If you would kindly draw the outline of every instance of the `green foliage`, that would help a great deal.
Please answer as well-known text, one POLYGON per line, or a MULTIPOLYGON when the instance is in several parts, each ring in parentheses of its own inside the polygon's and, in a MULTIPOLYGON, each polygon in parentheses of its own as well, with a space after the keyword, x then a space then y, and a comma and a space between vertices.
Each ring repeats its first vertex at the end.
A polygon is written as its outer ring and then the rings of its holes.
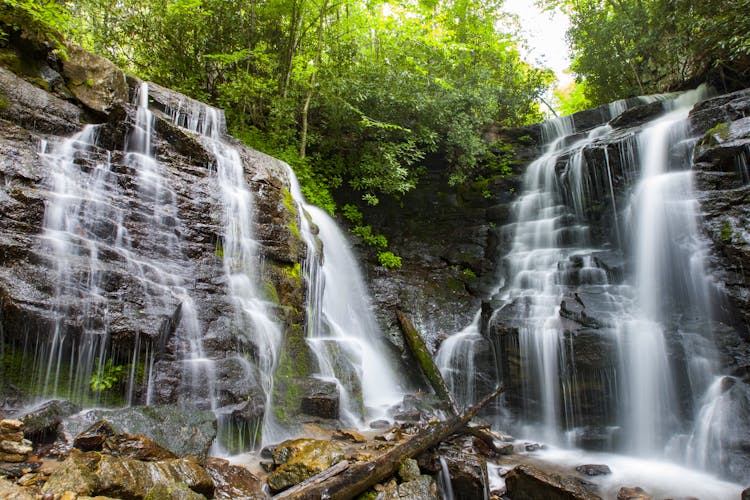
POLYGON ((558 88, 554 92, 554 96, 556 103, 556 108, 562 116, 568 115, 594 107, 592 103, 586 95, 586 81, 572 82, 569 86, 563 89, 558 88))
POLYGON ((396 255, 389 251, 378 252, 378 260, 381 266, 388 268, 396 269, 400 269, 402 266, 402 261, 401 257, 396 255))
POLYGON ((351 222, 357 226, 361 226, 363 221, 363 215, 361 211, 354 205, 350 204, 345 204, 342 208, 342 213, 345 219, 351 222))
POLYGON ((382 250, 386 249, 388 246, 387 238, 381 234, 373 234, 372 227, 368 225, 369 226, 356 226, 350 231, 355 235, 360 237, 368 245, 374 248, 382 250))
POLYGON ((92 374, 89 381, 90 389, 95 393, 101 393, 112 389, 119 385, 122 381, 124 366, 122 365, 115 365, 113 359, 108 359, 103 366, 100 365, 92 374))
POLYGON ((333 191, 345 185, 361 192, 363 202, 376 206, 383 195, 401 196, 417 186, 426 158, 438 154, 445 158, 448 175, 456 182, 473 177, 490 152, 480 133, 491 122, 510 127, 537 121, 542 117, 536 100, 552 81, 551 72, 533 67, 521 60, 514 33, 505 32, 498 1, 490 0, 453 0, 446 2, 383 2, 290 0, 282 2, 246 2, 242 0, 133 0, 125 3, 106 0, 80 0, 69 4, 76 18, 75 41, 125 67, 128 71, 225 108, 230 131, 249 145, 286 161, 295 171, 306 199, 334 214, 333 191))
POLYGON ((16 33, 22 38, 36 45, 41 45, 58 50, 64 54, 64 34, 70 30, 72 21, 70 14, 62 4, 54 0, 0 0, 0 44, 6 41, 10 33, 16 33))
POLYGON ((633 95, 660 92, 683 87, 699 80, 711 78, 726 86, 743 87, 750 72, 750 37, 745 19, 750 7, 750 0, 735 0, 731 2, 720 0, 543 0, 548 7, 566 9, 571 21, 568 37, 573 55, 572 70, 577 74, 580 82, 586 84, 581 93, 594 105, 633 95))

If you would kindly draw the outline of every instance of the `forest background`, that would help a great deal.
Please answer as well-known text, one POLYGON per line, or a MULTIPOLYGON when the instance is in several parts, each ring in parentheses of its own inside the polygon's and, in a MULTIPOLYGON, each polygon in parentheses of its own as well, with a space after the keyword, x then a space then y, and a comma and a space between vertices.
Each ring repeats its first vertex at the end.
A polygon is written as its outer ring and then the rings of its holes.
MULTIPOLYGON (((56 49, 58 57, 65 57, 64 41, 72 41, 115 62, 126 71, 224 109, 230 133, 255 148, 282 159, 294 167, 307 199, 333 213, 337 210, 334 193, 341 188, 358 193, 359 204, 377 205, 382 196, 400 197, 416 187, 427 164, 439 162, 451 186, 493 174, 510 174, 511 146, 486 140, 488 127, 515 127, 541 121, 548 112, 542 98, 555 81, 552 71, 524 62, 519 48, 523 41, 513 16, 504 13, 501 0, 35 0, 0 0, 0 58, 10 58, 4 48, 14 38, 56 49)), ((568 38, 575 84, 555 92, 557 111, 566 114, 629 96, 685 89, 707 81, 722 91, 746 87, 750 73, 750 43, 745 16, 750 10, 750 0, 540 0, 537 5, 566 12, 571 22, 568 38)), ((368 231, 358 207, 349 203, 339 209, 366 242, 385 251, 385 239, 368 231)))

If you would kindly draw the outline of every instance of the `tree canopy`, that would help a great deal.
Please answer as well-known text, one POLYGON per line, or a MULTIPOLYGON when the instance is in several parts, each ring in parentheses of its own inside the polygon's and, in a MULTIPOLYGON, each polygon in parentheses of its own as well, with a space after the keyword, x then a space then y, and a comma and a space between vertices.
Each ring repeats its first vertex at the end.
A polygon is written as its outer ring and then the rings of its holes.
POLYGON ((547 8, 563 8, 571 19, 571 26, 567 34, 573 58, 572 69, 580 82, 585 82, 583 91, 573 95, 580 100, 581 94, 585 95, 584 104, 597 105, 625 97, 688 88, 707 80, 724 91, 745 86, 750 72, 750 33, 747 29, 746 15, 750 10, 750 0, 542 0, 547 8))
POLYGON ((554 79, 550 71, 526 64, 518 53, 514 23, 502 13, 502 0, 373 0, 275 0, 257 1, 223 0, 80 0, 65 3, 77 21, 72 37, 84 46, 108 57, 135 74, 224 108, 232 132, 253 146, 287 160, 295 168, 309 200, 332 210, 331 190, 346 185, 361 193, 364 201, 377 204, 378 196, 403 194, 416 186, 425 158, 438 153, 444 158, 451 183, 470 177, 491 152, 481 137, 482 128, 494 123, 513 127, 542 119, 536 99, 554 79))

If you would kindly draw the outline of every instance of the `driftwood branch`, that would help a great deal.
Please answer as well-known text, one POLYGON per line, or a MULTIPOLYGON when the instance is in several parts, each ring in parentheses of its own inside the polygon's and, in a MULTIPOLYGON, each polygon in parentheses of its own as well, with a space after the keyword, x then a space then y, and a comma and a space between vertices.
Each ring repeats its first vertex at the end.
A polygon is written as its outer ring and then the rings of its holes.
POLYGON ((501 384, 494 391, 479 402, 462 413, 445 421, 429 426, 409 439, 395 446, 383 454, 365 462, 350 464, 339 472, 321 479, 310 478, 311 484, 300 488, 294 487, 294 491, 288 490, 279 494, 275 498, 290 500, 318 500, 322 498, 334 500, 343 500, 355 497, 373 485, 395 474, 403 460, 419 455, 464 428, 471 419, 486 405, 503 392, 504 388, 501 384))
POLYGON ((453 416, 457 415, 456 406, 449 389, 423 339, 414 326, 412 322, 405 313, 401 311, 396 312, 403 333, 408 346, 419 366, 422 372, 439 398, 448 406, 448 410, 453 416))

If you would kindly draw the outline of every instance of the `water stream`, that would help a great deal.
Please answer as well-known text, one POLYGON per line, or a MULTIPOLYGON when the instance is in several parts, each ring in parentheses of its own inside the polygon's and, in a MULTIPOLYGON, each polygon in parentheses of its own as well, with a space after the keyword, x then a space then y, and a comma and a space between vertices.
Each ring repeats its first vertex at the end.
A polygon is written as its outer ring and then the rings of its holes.
MULTIPOLYGON (((722 429, 736 414, 726 394, 728 386, 736 385, 735 393, 743 392, 743 385, 719 376, 711 331, 713 286, 703 264, 707 246, 700 233, 698 206, 693 193, 690 152, 693 144, 688 134, 687 119, 690 108, 707 94, 701 89, 664 100, 665 113, 640 127, 623 133, 604 124, 585 133, 576 132, 570 117, 543 123, 542 136, 547 145, 544 153, 527 167, 522 190, 514 205, 512 222, 503 229, 512 243, 503 260, 504 278, 493 301, 494 311, 490 324, 500 324, 501 338, 493 338, 502 358, 518 365, 509 367, 522 382, 507 396, 516 406, 511 417, 499 415, 500 424, 524 437, 558 446, 617 451, 648 458, 670 458, 696 466, 726 473, 726 467, 707 457, 719 451, 722 429), (592 235, 592 216, 609 217, 606 230, 592 235), (616 196, 615 181, 627 188, 625 202, 616 196), (608 216, 593 211, 597 200, 610 211, 608 216)), ((479 397, 455 373, 472 368, 471 344, 491 333, 481 331, 479 316, 472 325, 443 342, 436 359, 459 401, 479 397)), ((613 117, 627 108, 623 104, 609 107, 613 117)))
POLYGON ((389 358, 383 335, 379 328, 372 309, 372 303, 356 257, 345 234, 329 214, 317 207, 306 203, 293 172, 288 168, 294 198, 300 206, 303 220, 302 231, 308 247, 304 273, 308 283, 308 304, 307 341, 318 363, 318 378, 336 384, 341 403, 340 418, 349 425, 360 427, 368 420, 384 418, 388 409, 402 401, 405 387, 399 380, 396 360, 389 358), (322 253, 317 252, 316 236, 322 245, 322 253), (313 226, 317 234, 312 235, 313 226))

